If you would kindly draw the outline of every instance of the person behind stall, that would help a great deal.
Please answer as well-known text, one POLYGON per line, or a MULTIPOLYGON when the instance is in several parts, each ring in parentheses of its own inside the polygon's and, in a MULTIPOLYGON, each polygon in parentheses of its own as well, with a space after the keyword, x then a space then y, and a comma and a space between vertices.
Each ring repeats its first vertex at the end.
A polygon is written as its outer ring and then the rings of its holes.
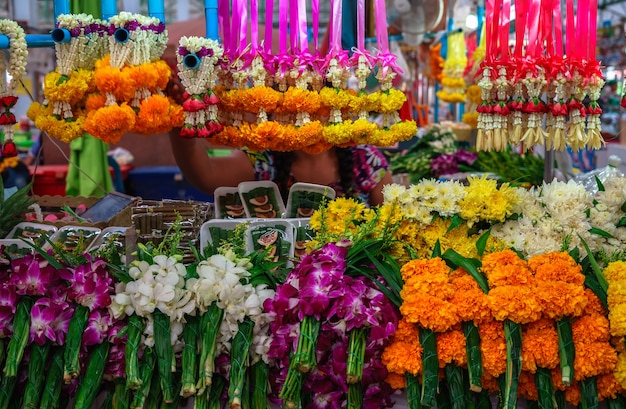
POLYGON ((276 182, 285 200, 290 187, 295 181, 329 186, 335 189, 338 196, 352 197, 372 206, 382 204, 383 200, 382 188, 386 184, 392 183, 391 173, 386 158, 377 148, 369 145, 360 145, 344 148, 336 147, 319 154, 311 154, 301 151, 285 152, 269 151, 253 154, 248 154, 241 150, 233 150, 228 156, 212 157, 207 154, 208 144, 206 140, 197 138, 191 139, 182 139, 178 134, 178 129, 170 132, 170 140, 175 159, 184 176, 197 188, 210 194, 219 186, 236 186, 242 181, 268 180, 276 182))

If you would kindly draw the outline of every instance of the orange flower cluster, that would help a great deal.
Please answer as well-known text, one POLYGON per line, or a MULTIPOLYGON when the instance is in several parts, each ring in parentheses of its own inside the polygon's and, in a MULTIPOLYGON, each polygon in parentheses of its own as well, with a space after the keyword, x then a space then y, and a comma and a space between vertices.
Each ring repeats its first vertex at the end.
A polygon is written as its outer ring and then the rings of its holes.
POLYGON ((137 65, 126 65, 120 68, 110 65, 110 56, 107 55, 95 63, 95 82, 97 90, 103 98, 93 98, 88 105, 85 126, 85 130, 94 136, 108 143, 117 143, 123 135, 129 132, 145 135, 149 135, 166 132, 175 127, 179 127, 183 125, 184 116, 182 107, 162 93, 165 88, 171 75, 171 69, 164 61, 158 60, 137 65))
MULTIPOLYGON (((421 374, 422 364, 421 356, 423 351, 419 340, 419 334, 417 326, 413 323, 408 322, 406 318, 402 318, 399 322, 396 330, 390 344, 385 349, 382 356, 382 362, 386 367, 390 374, 395 374, 404 378, 405 373, 416 375, 421 374)), ((392 377, 392 381, 400 382, 397 377, 392 377)))

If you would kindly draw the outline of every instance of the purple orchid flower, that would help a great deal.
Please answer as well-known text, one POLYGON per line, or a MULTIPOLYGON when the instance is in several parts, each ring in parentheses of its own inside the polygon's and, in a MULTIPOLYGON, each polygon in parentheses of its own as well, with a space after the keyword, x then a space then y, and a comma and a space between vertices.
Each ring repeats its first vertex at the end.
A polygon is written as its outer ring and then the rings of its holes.
POLYGON ((462 150, 455 151, 454 156, 459 163, 463 163, 468 165, 472 165, 477 159, 478 157, 477 153, 461 149, 462 150))
POLYGON ((31 309, 31 322, 30 327, 29 342, 34 342, 39 345, 44 345, 47 341, 56 342, 56 334, 54 326, 55 320, 60 312, 60 307, 48 298, 39 298, 33 305, 31 309))
POLYGON ((15 286, 17 294, 21 295, 40 296, 47 295, 47 291, 54 281, 56 269, 50 265, 42 256, 28 254, 23 257, 16 259, 12 261, 12 273, 8 283, 15 286))
POLYGON ((87 324, 82 336, 82 346, 89 346, 99 344, 107 340, 109 329, 112 324, 112 319, 107 310, 98 309, 91 312, 87 324))
POLYGON ((454 155, 446 154, 442 154, 437 157, 433 159, 430 164, 430 169, 434 176, 438 177, 451 174, 458 172, 458 164, 456 160, 454 155))
POLYGON ((111 302, 111 297, 110 295, 113 290, 112 279, 108 273, 106 262, 104 259, 97 258, 92 260, 90 256, 86 254, 87 263, 71 268, 65 270, 59 271, 60 276, 69 282, 68 296, 79 304, 89 308, 92 311, 99 308, 105 308, 109 306, 111 302))

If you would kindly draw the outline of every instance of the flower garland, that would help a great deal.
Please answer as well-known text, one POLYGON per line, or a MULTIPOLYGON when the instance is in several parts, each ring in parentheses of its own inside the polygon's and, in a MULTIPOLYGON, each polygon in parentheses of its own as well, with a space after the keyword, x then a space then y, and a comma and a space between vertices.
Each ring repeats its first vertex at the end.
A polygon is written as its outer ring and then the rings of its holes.
POLYGON ((184 117, 182 108, 162 93, 171 77, 171 70, 167 64, 159 59, 166 46, 167 32, 162 22, 155 18, 126 12, 122 12, 110 19, 109 34, 109 54, 95 63, 95 84, 102 97, 94 96, 88 106, 85 130, 96 137, 108 143, 114 143, 120 140, 123 135, 130 131, 146 135, 165 132, 176 126, 182 126, 184 117), (125 30, 128 39, 117 38, 114 34, 118 30, 125 30))
POLYGON ((454 103, 464 102, 466 98, 465 94, 466 82, 463 77, 463 73, 467 65, 466 49, 465 44, 465 38, 463 32, 457 32, 448 34, 448 48, 447 57, 444 63, 443 68, 441 81, 442 89, 437 92, 437 97, 445 102, 454 103))
POLYGON ((198 37, 188 37, 182 36, 177 51, 177 61, 178 75, 186 91, 185 99, 183 106, 185 117, 185 122, 179 136, 187 138, 196 137, 208 138, 218 133, 224 128, 218 120, 218 109, 217 105, 220 101, 214 90, 216 85, 217 77, 217 63, 223 56, 223 48, 217 41, 198 37), (189 67, 184 63, 185 57, 193 53, 201 61, 197 67, 189 67))
POLYGON ((17 121, 11 110, 17 102, 18 98, 16 93, 17 88, 26 72, 27 57, 28 53, 24 30, 16 22, 6 19, 0 19, 0 34, 7 36, 9 40, 9 45, 8 54, 3 52, 0 61, 0 71, 3 76, 0 86, 0 123, 4 137, 0 156, 5 157, 12 157, 17 156, 17 151, 15 143, 13 140, 13 128, 17 121))

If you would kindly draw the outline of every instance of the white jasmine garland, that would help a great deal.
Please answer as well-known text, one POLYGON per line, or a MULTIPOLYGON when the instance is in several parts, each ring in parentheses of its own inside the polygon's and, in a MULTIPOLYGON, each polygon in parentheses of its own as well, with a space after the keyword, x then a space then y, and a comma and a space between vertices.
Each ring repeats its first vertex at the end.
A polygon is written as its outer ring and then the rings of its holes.
POLYGON ((6 19, 0 19, 0 34, 6 35, 9 39, 9 48, 8 53, 2 53, 2 57, 0 57, 0 71, 7 73, 11 80, 6 80, 7 76, 3 76, 3 80, 0 83, 0 97, 16 95, 16 90, 19 84, 26 72, 26 68, 28 52, 27 45, 23 28, 14 21, 6 19))

